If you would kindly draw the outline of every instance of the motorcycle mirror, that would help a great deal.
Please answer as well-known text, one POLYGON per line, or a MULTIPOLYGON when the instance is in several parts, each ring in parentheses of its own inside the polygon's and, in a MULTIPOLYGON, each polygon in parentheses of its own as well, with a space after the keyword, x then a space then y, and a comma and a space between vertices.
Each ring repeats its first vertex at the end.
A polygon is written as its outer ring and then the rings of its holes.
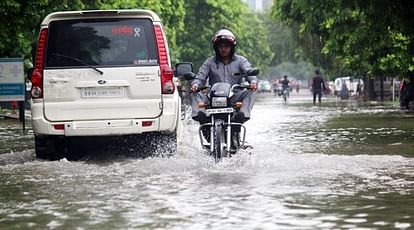
POLYGON ((184 75, 185 74, 189 72, 193 72, 193 68, 192 63, 186 62, 182 62, 184 63, 177 63, 175 66, 175 75, 178 77, 183 77, 184 75))
POLYGON ((188 72, 183 75, 183 76, 185 80, 194 80, 196 78, 196 74, 195 74, 191 72, 188 72))
POLYGON ((250 76, 255 76, 259 74, 259 69, 257 68, 252 68, 248 70, 247 71, 247 75, 250 76))

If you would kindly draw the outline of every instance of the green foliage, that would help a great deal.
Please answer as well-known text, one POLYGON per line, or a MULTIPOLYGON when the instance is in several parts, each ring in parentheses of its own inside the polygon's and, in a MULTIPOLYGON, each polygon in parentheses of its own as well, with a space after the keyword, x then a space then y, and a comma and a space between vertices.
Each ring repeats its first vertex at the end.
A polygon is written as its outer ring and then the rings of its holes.
POLYGON ((260 76, 264 76, 268 74, 268 67, 274 55, 271 50, 268 41, 268 33, 267 29, 264 25, 264 22, 255 14, 250 13, 252 12, 242 13, 242 23, 235 31, 239 34, 238 38, 239 42, 238 47, 238 52, 243 55, 247 57, 253 66, 259 67, 261 72, 260 76))
POLYGON ((385 74, 392 75, 404 74, 414 67, 413 57, 414 53, 414 34, 413 23, 414 3, 407 1, 373 0, 359 1, 324 0, 317 1, 305 0, 277 0, 273 7, 273 16, 296 28, 296 32, 304 36, 308 34, 319 39, 320 45, 314 47, 304 54, 315 64, 319 64, 332 71, 345 71, 350 70, 357 73, 385 74), (323 57, 318 61, 314 59, 318 56, 323 57))
POLYGON ((297 37, 296 39, 291 28, 286 26, 280 22, 273 22, 273 23, 269 21, 269 14, 264 17, 266 21, 267 29, 269 32, 268 37, 268 41, 270 48, 274 53, 274 55, 270 64, 271 66, 275 66, 284 62, 296 62, 303 59, 303 51, 299 45, 297 37))
POLYGON ((0 4, 0 13, 4 16, 0 26, 1 31, 0 36, 0 57, 24 57, 26 61, 31 59, 31 51, 37 41, 40 23, 47 14, 58 11, 95 9, 126 9, 141 8, 153 10, 160 16, 166 29, 166 33, 171 53, 172 64, 182 61, 192 61, 197 68, 208 57, 214 54, 211 44, 211 38, 216 31, 222 28, 227 28, 234 32, 239 42, 237 52, 247 57, 253 65, 260 68, 262 73, 266 73, 266 68, 273 58, 273 54, 268 43, 268 31, 259 17, 248 9, 246 5, 239 0, 133 0, 14 0, 2 0, 0 4))
POLYGON ((49 1, 45 0, 32 1, 20 0, 2 0, 0 3, 0 13, 3 17, 0 23, 0 57, 22 57, 29 58, 30 56, 31 46, 37 39, 38 28, 42 19, 50 12, 57 10, 72 10, 81 9, 83 6, 82 1, 72 0, 49 1))
MULTIPOLYGON (((274 67, 270 67, 270 76, 280 78, 285 75, 295 78, 299 80, 303 80, 308 79, 314 76, 315 67, 311 64, 308 62, 302 61, 298 61, 300 62, 284 62, 274 67)), ((327 78, 327 75, 323 77, 327 78)))
POLYGON ((180 61, 192 61, 196 69, 200 66, 207 57, 214 55, 214 51, 212 47, 211 40, 212 36, 220 29, 225 28, 231 30, 235 35, 238 41, 237 50, 238 53, 247 57, 253 66, 259 67, 262 73, 266 73, 266 68, 269 64, 273 55, 267 42, 267 31, 262 22, 254 13, 250 12, 246 5, 240 1, 228 0, 188 0, 185 4, 185 10, 186 14, 184 22, 186 30, 178 37, 177 43, 180 44, 181 57, 180 61))

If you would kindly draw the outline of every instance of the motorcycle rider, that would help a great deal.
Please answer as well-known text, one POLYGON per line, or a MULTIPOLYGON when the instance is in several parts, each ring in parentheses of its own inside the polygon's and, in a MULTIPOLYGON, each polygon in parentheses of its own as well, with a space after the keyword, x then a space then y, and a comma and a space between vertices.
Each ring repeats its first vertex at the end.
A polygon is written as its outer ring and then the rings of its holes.
POLYGON ((257 88, 257 80, 256 76, 250 76, 243 80, 241 74, 246 74, 247 70, 251 68, 251 65, 245 57, 235 53, 237 42, 236 38, 232 32, 226 29, 220 29, 212 38, 212 44, 215 52, 214 56, 207 58, 200 68, 191 84, 191 89, 194 93, 192 95, 192 118, 201 124, 209 122, 209 118, 206 117, 205 112, 205 108, 199 108, 198 104, 202 102, 207 105, 209 102, 207 96, 198 90, 207 84, 211 86, 219 82, 225 82, 231 85, 238 84, 242 84, 244 80, 248 82, 252 90, 241 90, 235 93, 231 99, 231 103, 242 102, 242 106, 239 112, 235 113, 235 115, 231 120, 235 122, 242 123, 250 119, 250 113, 255 101, 256 96, 254 92, 257 88))
POLYGON ((282 82, 281 80, 282 88, 282 95, 285 90, 287 91, 287 95, 289 96, 289 90, 290 92, 289 87, 290 80, 289 82, 287 75, 284 75, 282 82))

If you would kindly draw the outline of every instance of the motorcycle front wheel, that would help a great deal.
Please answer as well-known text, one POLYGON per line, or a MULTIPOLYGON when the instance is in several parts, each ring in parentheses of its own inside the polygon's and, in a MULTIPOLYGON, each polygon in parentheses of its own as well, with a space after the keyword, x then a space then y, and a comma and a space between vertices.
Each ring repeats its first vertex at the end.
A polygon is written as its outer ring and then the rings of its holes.
POLYGON ((222 157, 224 156, 225 146, 225 133, 221 124, 219 123, 221 122, 217 122, 214 128, 214 150, 212 154, 215 159, 216 162, 219 162, 222 157))

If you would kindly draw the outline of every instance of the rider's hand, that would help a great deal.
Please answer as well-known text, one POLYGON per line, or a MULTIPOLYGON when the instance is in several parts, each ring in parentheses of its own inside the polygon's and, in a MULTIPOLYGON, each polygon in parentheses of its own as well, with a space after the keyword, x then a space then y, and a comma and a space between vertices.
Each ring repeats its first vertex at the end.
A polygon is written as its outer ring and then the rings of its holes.
POLYGON ((251 83, 250 86, 250 88, 254 91, 258 90, 257 89, 257 83, 251 83))
POLYGON ((199 90, 198 85, 194 84, 194 86, 193 84, 191 88, 192 92, 197 92, 199 90))

